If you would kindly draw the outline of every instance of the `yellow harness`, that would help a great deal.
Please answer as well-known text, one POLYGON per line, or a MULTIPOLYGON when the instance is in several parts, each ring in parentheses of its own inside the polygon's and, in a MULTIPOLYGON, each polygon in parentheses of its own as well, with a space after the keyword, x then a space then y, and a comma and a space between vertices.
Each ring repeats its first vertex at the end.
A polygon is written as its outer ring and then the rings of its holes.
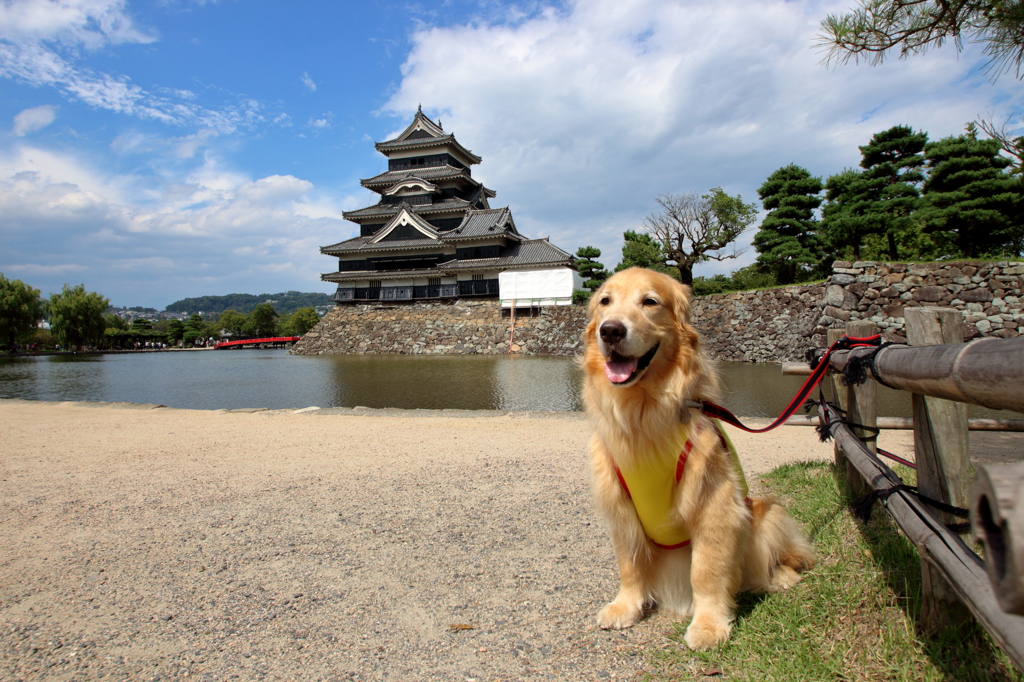
MULTIPOLYGON (((631 499, 648 539, 655 545, 664 549, 676 549, 690 544, 689 532, 676 516, 674 504, 675 489, 682 477, 687 459, 693 447, 693 441, 703 428, 704 418, 680 425, 680 439, 686 438, 681 451, 677 457, 673 450, 639 462, 631 467, 620 468, 613 458, 613 462, 620 484, 631 499)), ((717 434, 723 448, 728 451, 741 483, 743 494, 746 499, 748 489, 736 449, 717 420, 711 419, 711 423, 717 434)))

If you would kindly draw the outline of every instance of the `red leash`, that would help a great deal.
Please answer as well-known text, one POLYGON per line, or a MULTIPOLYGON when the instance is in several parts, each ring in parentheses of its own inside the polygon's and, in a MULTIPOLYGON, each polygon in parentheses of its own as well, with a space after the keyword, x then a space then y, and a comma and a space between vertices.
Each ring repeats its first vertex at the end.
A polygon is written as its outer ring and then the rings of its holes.
POLYGON ((833 344, 818 361, 809 377, 779 417, 767 427, 756 429, 747 427, 728 409, 716 404, 708 402, 698 402, 697 406, 705 415, 725 422, 750 433, 762 433, 773 430, 784 423, 801 407, 808 396, 824 377, 829 367, 829 358, 832 352, 856 347, 879 346, 883 337, 879 334, 861 338, 844 336, 833 344))

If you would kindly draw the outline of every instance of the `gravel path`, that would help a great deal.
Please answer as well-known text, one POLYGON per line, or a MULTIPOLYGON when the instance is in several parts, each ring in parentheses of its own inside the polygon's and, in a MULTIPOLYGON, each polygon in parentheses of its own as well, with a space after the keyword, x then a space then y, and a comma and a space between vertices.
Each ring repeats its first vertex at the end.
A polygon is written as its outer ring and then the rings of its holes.
MULTIPOLYGON (((626 632, 596 630, 594 616, 617 588, 613 553, 589 499, 586 451, 590 425, 580 414, 341 409, 241 412, 183 410, 126 404, 0 402, 0 678, 70 680, 123 679, 446 680, 635 679, 650 665, 646 652, 667 645, 672 622, 657 614, 626 632)), ((811 428, 788 427, 757 437, 731 430, 750 479, 786 461, 831 457, 831 446, 819 444, 811 428)))

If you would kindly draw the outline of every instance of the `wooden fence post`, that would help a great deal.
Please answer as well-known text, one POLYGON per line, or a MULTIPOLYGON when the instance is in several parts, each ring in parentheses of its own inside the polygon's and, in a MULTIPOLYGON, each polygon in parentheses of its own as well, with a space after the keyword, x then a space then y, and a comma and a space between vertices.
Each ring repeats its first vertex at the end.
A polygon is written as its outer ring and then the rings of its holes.
MULTIPOLYGON (((965 403, 912 394, 912 400, 918 488, 922 495, 959 507, 968 507, 971 482, 967 417, 965 403)), ((922 604, 921 623, 928 632, 958 626, 970 619, 969 612, 960 602, 952 588, 941 574, 927 562, 922 561, 922 604)), ((957 310, 919 307, 905 309, 907 340, 912 345, 963 344, 961 313, 957 310)), ((962 520, 933 509, 936 518, 945 523, 954 523, 962 520)))
MULTIPOLYGON (((849 422, 869 427, 877 427, 876 382, 870 377, 861 384, 846 386, 847 418, 849 422)), ((855 468, 847 461, 847 474, 851 494, 855 497, 860 497, 870 492, 871 488, 855 468)), ((846 336, 859 338, 868 337, 877 333, 877 326, 871 321, 849 321, 846 326, 846 336)), ((853 432, 873 454, 877 451, 877 432, 850 426, 853 432)))
MULTIPOLYGON (((833 398, 836 402, 839 409, 845 412, 847 408, 846 392, 845 387, 842 383, 841 376, 831 371, 829 373, 829 380, 831 384, 833 398)), ((847 465, 845 456, 838 442, 834 439, 834 456, 836 466, 845 469, 847 465)), ((837 341, 845 335, 845 330, 841 329, 829 329, 827 332, 827 344, 829 348, 837 341)))

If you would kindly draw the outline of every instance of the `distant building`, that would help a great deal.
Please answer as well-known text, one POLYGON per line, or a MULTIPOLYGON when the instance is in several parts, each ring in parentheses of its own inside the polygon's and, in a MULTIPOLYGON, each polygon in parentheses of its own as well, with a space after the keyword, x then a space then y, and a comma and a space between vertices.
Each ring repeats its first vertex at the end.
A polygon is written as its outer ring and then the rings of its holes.
POLYGON ((360 236, 322 248, 321 253, 338 258, 339 271, 323 274, 321 279, 339 285, 333 299, 339 303, 378 301, 405 301, 475 297, 501 297, 503 305, 546 305, 570 303, 572 288, 581 286, 572 255, 543 239, 529 239, 518 233, 509 207, 491 208, 489 201, 497 194, 474 179, 470 168, 482 160, 419 110, 411 123, 397 138, 374 145, 388 160, 388 171, 361 181, 363 186, 381 195, 378 203, 343 215, 360 226, 360 236))

